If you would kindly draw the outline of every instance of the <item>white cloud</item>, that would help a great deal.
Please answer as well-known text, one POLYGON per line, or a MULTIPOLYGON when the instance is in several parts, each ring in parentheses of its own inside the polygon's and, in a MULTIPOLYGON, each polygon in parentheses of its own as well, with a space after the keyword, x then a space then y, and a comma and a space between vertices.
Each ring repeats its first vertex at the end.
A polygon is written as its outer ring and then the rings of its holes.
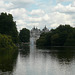
POLYGON ((50 25, 51 23, 50 27, 53 28, 57 27, 58 25, 63 24, 63 25, 68 24, 73 25, 73 21, 71 16, 67 14, 58 12, 53 12, 55 13, 50 14, 51 19, 50 20, 50 25))
POLYGON ((42 21, 42 17, 36 17, 38 18, 30 17, 29 20, 31 22, 38 22, 42 21))
POLYGON ((11 2, 14 4, 15 8, 23 8, 28 7, 32 4, 36 2, 33 0, 12 0, 11 2))
POLYGON ((75 6, 74 8, 73 4, 70 4, 65 6, 59 3, 60 4, 58 4, 54 7, 53 12, 58 12, 60 14, 55 14, 59 16, 55 16, 57 17, 54 19, 58 19, 55 21, 58 23, 54 23, 54 25, 53 24, 52 23, 51 28, 52 26, 53 25, 54 26, 56 25, 59 24, 70 24, 71 26, 75 26, 75 21, 74 23, 75 17, 75 6), (59 19, 59 23, 58 21, 59 19))
POLYGON ((17 9, 13 9, 8 12, 11 13, 13 15, 15 22, 16 20, 18 30, 22 29, 23 28, 27 27, 27 21, 29 21, 28 11, 24 8, 15 8, 17 9))
POLYGON ((53 10, 56 11, 64 13, 69 13, 67 14, 71 13, 75 13, 75 7, 73 6, 71 5, 73 4, 70 4, 66 6, 63 5, 59 3, 58 5, 57 3, 57 7, 56 5, 53 10))
POLYGON ((30 18, 29 16, 29 21, 32 22, 39 22, 48 21, 50 17, 49 16, 48 14, 47 14, 43 11, 39 9, 37 10, 31 10, 33 11, 29 14, 33 14, 30 18), (34 14, 35 14, 35 15, 34 16, 34 14))
POLYGON ((10 9, 19 8, 25 8, 31 5, 32 4, 36 2, 33 0, 0 0, 0 8, 10 9))
POLYGON ((22 28, 26 28, 26 22, 23 20, 17 20, 16 24, 17 24, 18 31, 22 29, 22 28))
POLYGON ((27 10, 24 8, 18 8, 10 10, 9 14, 10 12, 14 17, 18 18, 22 18, 27 17, 27 10))
POLYGON ((58 2, 67 2, 72 1, 74 0, 55 0, 58 2))
POLYGON ((7 3, 2 0, 0 0, 0 8, 4 8, 2 9, 6 8, 4 9, 10 9, 14 7, 13 3, 9 2, 10 3, 7 3))
POLYGON ((75 1, 73 1, 72 6, 75 7, 75 1))
MULTIPOLYGON (((34 0, 12 0, 10 1, 12 2, 19 2, 24 3, 22 2, 27 3, 34 3, 34 0)), ((5 1, 9 1, 11 0, 8 0, 5 1)))
MULTIPOLYGON (((23 29, 21 28, 28 27, 26 28, 30 29, 34 26, 38 27, 42 29, 46 24, 48 28, 54 28, 61 24, 69 24, 73 26, 75 25, 75 21, 74 23, 75 17, 75 0, 72 4, 66 5, 65 6, 60 3, 59 3, 52 8, 53 7, 48 5, 51 3, 44 4, 42 1, 42 5, 37 5, 40 4, 35 2, 37 1, 31 0, 0 0, 0 12, 7 12, 12 14, 14 18, 15 22, 16 20, 18 30, 23 29), (29 6, 33 4, 36 3, 37 7, 38 7, 37 9, 33 7, 35 9, 31 9, 29 12, 28 7, 29 6)), ((60 2, 65 1, 65 0, 57 0, 60 2)), ((67 1, 69 0, 66 0, 67 1)))
POLYGON ((45 14, 43 18, 45 21, 48 21, 50 18, 48 14, 45 14))
POLYGON ((32 10, 30 14, 33 15, 43 15, 45 12, 43 10, 39 9, 35 10, 32 10))
POLYGON ((39 23, 30 23, 26 25, 31 26, 33 27, 34 26, 38 27, 36 26, 39 26, 39 23))

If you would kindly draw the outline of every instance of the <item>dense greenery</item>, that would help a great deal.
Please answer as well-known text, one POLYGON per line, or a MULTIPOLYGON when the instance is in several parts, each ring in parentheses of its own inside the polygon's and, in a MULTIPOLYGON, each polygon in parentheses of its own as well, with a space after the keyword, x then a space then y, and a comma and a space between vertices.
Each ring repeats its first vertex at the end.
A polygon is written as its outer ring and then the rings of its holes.
POLYGON ((13 21, 13 16, 10 14, 5 13, 1 13, 0 16, 0 32, 1 34, 10 35, 11 36, 14 43, 17 43, 18 41, 18 32, 16 26, 16 22, 13 21))
POLYGON ((47 33, 42 33, 40 37, 36 42, 36 45, 39 46, 75 46, 75 28, 74 28, 69 25, 61 25, 55 29, 51 29, 51 31, 47 33))
POLYGON ((30 31, 28 29, 24 28, 21 30, 20 31, 19 36, 20 42, 24 42, 25 43, 30 41, 30 31))
POLYGON ((0 33, 0 54, 3 50, 4 52, 2 53, 10 52, 8 51, 13 51, 13 53, 16 49, 17 51, 17 48, 13 42, 11 38, 11 36, 1 35, 0 33), (14 51, 14 49, 15 49, 15 50, 14 51))
POLYGON ((0 52, 1 51, 5 50, 3 51, 7 50, 7 51, 11 50, 12 51, 13 49, 13 52, 15 48, 16 50, 16 45, 14 45, 19 43, 19 41, 22 42, 29 42, 30 36, 30 31, 28 29, 24 28, 21 30, 20 31, 19 35, 18 37, 18 32, 16 27, 16 23, 17 22, 13 21, 13 16, 10 14, 5 13, 1 13, 0 16, 0 50, 1 48, 0 52))
POLYGON ((0 16, 0 53, 5 55, 6 54, 11 54, 11 55, 18 50, 17 49, 17 48, 15 44, 19 43, 18 42, 18 32, 16 26, 16 22, 13 21, 13 16, 10 14, 5 13, 1 13, 0 16))
MULTIPOLYGON (((13 47, 11 51, 11 48, 9 49, 10 48, 6 49, 8 48, 1 49, 0 47, 0 74, 2 75, 1 72, 1 71, 4 72, 11 71, 12 73, 15 63, 16 65, 16 60, 18 55, 18 51, 16 49, 15 51, 15 47, 13 50, 13 47)), ((12 45, 11 44, 11 46, 12 46, 12 45)))
POLYGON ((16 22, 13 21, 13 18, 11 14, 3 13, 1 13, 0 16, 0 62, 1 66, 0 64, 0 69, 2 72, 11 71, 13 70, 13 64, 14 66, 16 62, 15 61, 17 57, 18 51, 18 50, 15 44, 19 43, 18 42, 18 32, 16 26, 16 22))

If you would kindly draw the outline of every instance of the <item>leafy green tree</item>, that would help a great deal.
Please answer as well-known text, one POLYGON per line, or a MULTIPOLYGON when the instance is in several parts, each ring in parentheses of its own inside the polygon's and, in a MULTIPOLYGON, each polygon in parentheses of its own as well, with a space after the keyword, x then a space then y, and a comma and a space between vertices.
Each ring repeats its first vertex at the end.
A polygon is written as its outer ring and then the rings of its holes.
POLYGON ((37 45, 40 46, 50 46, 51 44, 51 33, 42 33, 40 36, 40 37, 36 42, 37 45))
POLYGON ((72 29, 74 30, 70 33, 69 34, 64 45, 67 46, 75 46, 75 28, 72 29))
POLYGON ((46 45, 46 41, 44 37, 41 38, 36 41, 36 44, 39 46, 45 46, 46 45))
POLYGON ((52 33, 52 45, 55 46, 64 46, 64 42, 65 43, 68 36, 69 36, 69 32, 70 34, 73 30, 73 28, 69 25, 61 25, 55 29, 52 33))
POLYGON ((21 30, 20 31, 19 36, 20 42, 29 42, 30 40, 30 31, 28 29, 24 28, 21 30))
POLYGON ((11 38, 11 36, 1 35, 0 33, 0 53, 1 51, 4 52, 2 51, 6 52, 9 51, 7 52, 12 51, 14 52, 15 49, 17 49, 16 45, 14 44, 11 38))
POLYGON ((14 43, 17 43, 18 41, 18 32, 16 26, 16 22, 13 21, 13 16, 10 14, 5 13, 1 13, 0 16, 0 33, 3 34, 11 36, 14 43))
POLYGON ((41 46, 75 46, 75 28, 74 28, 69 25, 61 25, 59 26, 55 29, 50 29, 52 30, 48 33, 42 33, 40 37, 36 42, 36 45, 41 46))
POLYGON ((56 46, 59 45, 59 34, 57 33, 51 36, 51 44, 52 46, 56 46))

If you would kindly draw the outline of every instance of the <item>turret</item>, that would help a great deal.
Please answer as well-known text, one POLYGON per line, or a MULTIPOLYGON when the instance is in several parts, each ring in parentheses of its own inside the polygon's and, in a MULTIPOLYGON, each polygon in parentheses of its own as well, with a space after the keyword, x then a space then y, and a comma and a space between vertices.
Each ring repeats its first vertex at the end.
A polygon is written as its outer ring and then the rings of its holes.
POLYGON ((46 26, 45 24, 45 26, 42 30, 42 32, 49 32, 49 30, 46 26))

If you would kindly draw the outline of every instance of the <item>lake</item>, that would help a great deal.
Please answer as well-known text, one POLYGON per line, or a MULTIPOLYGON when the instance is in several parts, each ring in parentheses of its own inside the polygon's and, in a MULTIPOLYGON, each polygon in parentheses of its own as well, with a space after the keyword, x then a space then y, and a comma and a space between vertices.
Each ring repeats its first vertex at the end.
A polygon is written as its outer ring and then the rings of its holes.
POLYGON ((75 75, 75 51, 74 53, 75 49, 75 48, 69 47, 66 48, 62 47, 53 47, 49 49, 44 49, 46 48, 40 49, 36 48, 36 46, 34 45, 27 46, 25 45, 20 49, 19 50, 18 54, 14 55, 10 57, 10 55, 6 56, 4 55, 0 55, 0 75, 75 75))

